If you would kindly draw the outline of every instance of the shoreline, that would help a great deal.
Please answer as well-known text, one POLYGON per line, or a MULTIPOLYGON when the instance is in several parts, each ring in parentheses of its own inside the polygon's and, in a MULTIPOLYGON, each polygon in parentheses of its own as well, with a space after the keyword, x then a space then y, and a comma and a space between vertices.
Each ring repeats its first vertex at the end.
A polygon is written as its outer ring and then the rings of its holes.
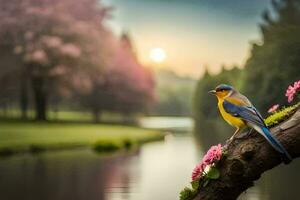
POLYGON ((18 149, 3 147, 5 148, 0 148, 0 159, 9 158, 9 157, 27 155, 32 155, 32 156, 50 152, 68 151, 75 150, 84 149, 88 149, 100 156, 103 157, 110 156, 108 157, 115 156, 119 156, 125 153, 126 154, 138 151, 141 147, 141 146, 145 144, 154 142, 163 141, 165 136, 165 134, 161 133, 161 135, 157 137, 150 138, 146 140, 142 141, 138 141, 138 142, 132 145, 134 146, 128 149, 122 147, 122 148, 117 149, 114 151, 98 151, 94 149, 93 145, 89 144, 73 145, 74 144, 62 146, 61 147, 61 143, 57 148, 55 144, 52 146, 39 146, 33 145, 36 147, 30 147, 26 149, 21 149, 23 150, 18 149))
POLYGON ((89 148, 91 149, 100 155, 120 152, 125 151, 129 151, 132 149, 139 148, 142 144, 157 141, 163 140, 166 134, 165 131, 149 129, 138 127, 119 125, 95 124, 86 123, 78 124, 45 123, 17 122, 0 122, 0 158, 23 154, 39 154, 45 152, 76 149, 81 148, 89 148))

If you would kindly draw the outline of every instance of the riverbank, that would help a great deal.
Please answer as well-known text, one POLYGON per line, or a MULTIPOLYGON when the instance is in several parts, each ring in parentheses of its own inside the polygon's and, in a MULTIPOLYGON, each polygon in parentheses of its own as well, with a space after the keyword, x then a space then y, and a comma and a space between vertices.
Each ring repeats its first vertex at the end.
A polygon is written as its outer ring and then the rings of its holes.
POLYGON ((108 152, 112 152, 120 150, 124 150, 139 146, 140 144, 151 141, 163 139, 164 135, 161 131, 146 129, 137 127, 118 125, 113 125, 85 123, 65 123, 53 122, 49 123, 35 122, 7 121, 0 121, 0 156, 6 156, 18 153, 37 153, 45 151, 68 149, 82 147, 90 147, 100 153, 108 152))

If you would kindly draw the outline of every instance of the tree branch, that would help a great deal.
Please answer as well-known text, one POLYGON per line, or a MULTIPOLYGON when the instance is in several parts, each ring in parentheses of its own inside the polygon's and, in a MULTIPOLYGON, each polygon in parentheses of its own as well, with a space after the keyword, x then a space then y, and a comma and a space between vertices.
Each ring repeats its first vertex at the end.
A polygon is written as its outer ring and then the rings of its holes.
MULTIPOLYGON (((206 187, 201 187, 198 193, 194 200, 234 200, 244 191, 254 185, 254 181, 259 179, 262 173, 275 167, 281 163, 280 155, 273 149, 261 135, 254 131, 254 132, 243 138, 233 140, 227 147, 228 155, 226 158, 219 163, 220 178, 216 180, 212 180, 206 187)), ((300 157, 300 109, 299 108, 286 120, 270 130, 274 136, 278 139, 291 155, 293 158, 300 157)))

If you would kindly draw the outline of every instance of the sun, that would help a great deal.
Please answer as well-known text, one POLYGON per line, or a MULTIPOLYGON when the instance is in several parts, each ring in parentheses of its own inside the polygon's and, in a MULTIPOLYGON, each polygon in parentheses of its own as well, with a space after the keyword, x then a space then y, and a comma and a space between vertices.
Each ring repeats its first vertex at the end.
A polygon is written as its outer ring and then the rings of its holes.
POLYGON ((150 58, 153 62, 157 63, 161 63, 165 61, 166 57, 166 52, 161 48, 153 48, 152 50, 151 48, 150 54, 150 58))

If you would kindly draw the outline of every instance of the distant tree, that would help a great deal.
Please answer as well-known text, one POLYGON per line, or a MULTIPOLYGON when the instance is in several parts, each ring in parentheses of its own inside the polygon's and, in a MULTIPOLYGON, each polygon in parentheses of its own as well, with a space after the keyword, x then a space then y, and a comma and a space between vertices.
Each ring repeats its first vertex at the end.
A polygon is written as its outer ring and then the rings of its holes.
MULTIPOLYGON (((9 73, 19 75, 18 80, 22 82, 24 88, 21 87, 21 97, 24 109, 26 106, 26 95, 27 82, 30 82, 30 87, 33 94, 37 120, 45 120, 48 102, 48 98, 52 90, 59 87, 49 88, 61 81, 71 85, 74 83, 79 87, 81 82, 75 82, 78 78, 79 72, 83 78, 87 74, 99 72, 99 66, 103 65, 104 59, 100 57, 105 55, 102 43, 106 34, 112 34, 106 31, 102 23, 107 14, 108 10, 99 5, 97 0, 12 0, 8 1, 0 0, 0 11, 0 39, 2 47, 7 46, 12 49, 16 59, 21 57, 22 63, 17 70, 7 70, 6 77, 9 73)), ((5 66, 11 68, 14 66, 5 66)), ((87 80, 82 82, 88 82, 87 80)))
POLYGON ((19 103, 18 100, 24 100, 24 98, 19 98, 21 94, 20 91, 20 87, 27 89, 26 85, 27 86, 26 82, 20 81, 20 67, 22 63, 20 59, 18 59, 12 54, 13 50, 14 49, 10 46, 6 45, 1 45, 0 52, 0 61, 1 59, 0 66, 0 105, 2 109, 6 110, 10 106, 14 106, 19 103))
POLYGON ((110 69, 112 74, 110 86, 115 89, 113 91, 114 95, 118 101, 117 108, 120 111, 125 114, 133 112, 142 111, 146 111, 155 99, 155 83, 152 71, 144 66, 139 62, 136 54, 130 39, 127 34, 123 34, 120 41, 120 46, 117 50, 110 69))
POLYGON ((153 109, 151 114, 157 115, 176 116, 190 116, 191 114, 191 108, 190 110, 191 104, 191 95, 192 93, 191 88, 183 87, 179 88, 175 88, 177 89, 169 88, 165 88, 163 96, 162 93, 158 101, 155 105, 154 109, 153 109))
POLYGON ((158 69, 155 73, 156 83, 156 90, 157 100, 151 109, 150 112, 151 115, 177 116, 191 116, 192 110, 192 99, 196 84, 197 81, 195 79, 188 77, 181 77, 171 71, 162 69, 158 69))
POLYGON ((90 76, 90 80, 93 82, 90 90, 82 96, 82 105, 89 108, 93 113, 95 121, 97 122, 101 120, 101 114, 104 111, 123 113, 127 118, 129 114, 137 112, 145 112, 155 99, 154 92, 155 84, 152 72, 148 69, 140 64, 135 54, 130 39, 125 33, 121 38, 112 37, 106 40, 112 49, 109 62, 103 72, 103 76, 90 76))
POLYGON ((276 104, 278 103, 282 105, 286 104, 286 99, 284 95, 285 90, 290 83, 300 78, 300 4, 299 0, 273 0, 272 4, 275 17, 271 17, 270 12, 266 11, 263 14, 263 22, 261 25, 262 41, 258 44, 253 44, 250 58, 248 60, 245 66, 245 79, 243 87, 244 92, 248 95, 261 112, 265 113, 270 106, 270 103, 276 104))

